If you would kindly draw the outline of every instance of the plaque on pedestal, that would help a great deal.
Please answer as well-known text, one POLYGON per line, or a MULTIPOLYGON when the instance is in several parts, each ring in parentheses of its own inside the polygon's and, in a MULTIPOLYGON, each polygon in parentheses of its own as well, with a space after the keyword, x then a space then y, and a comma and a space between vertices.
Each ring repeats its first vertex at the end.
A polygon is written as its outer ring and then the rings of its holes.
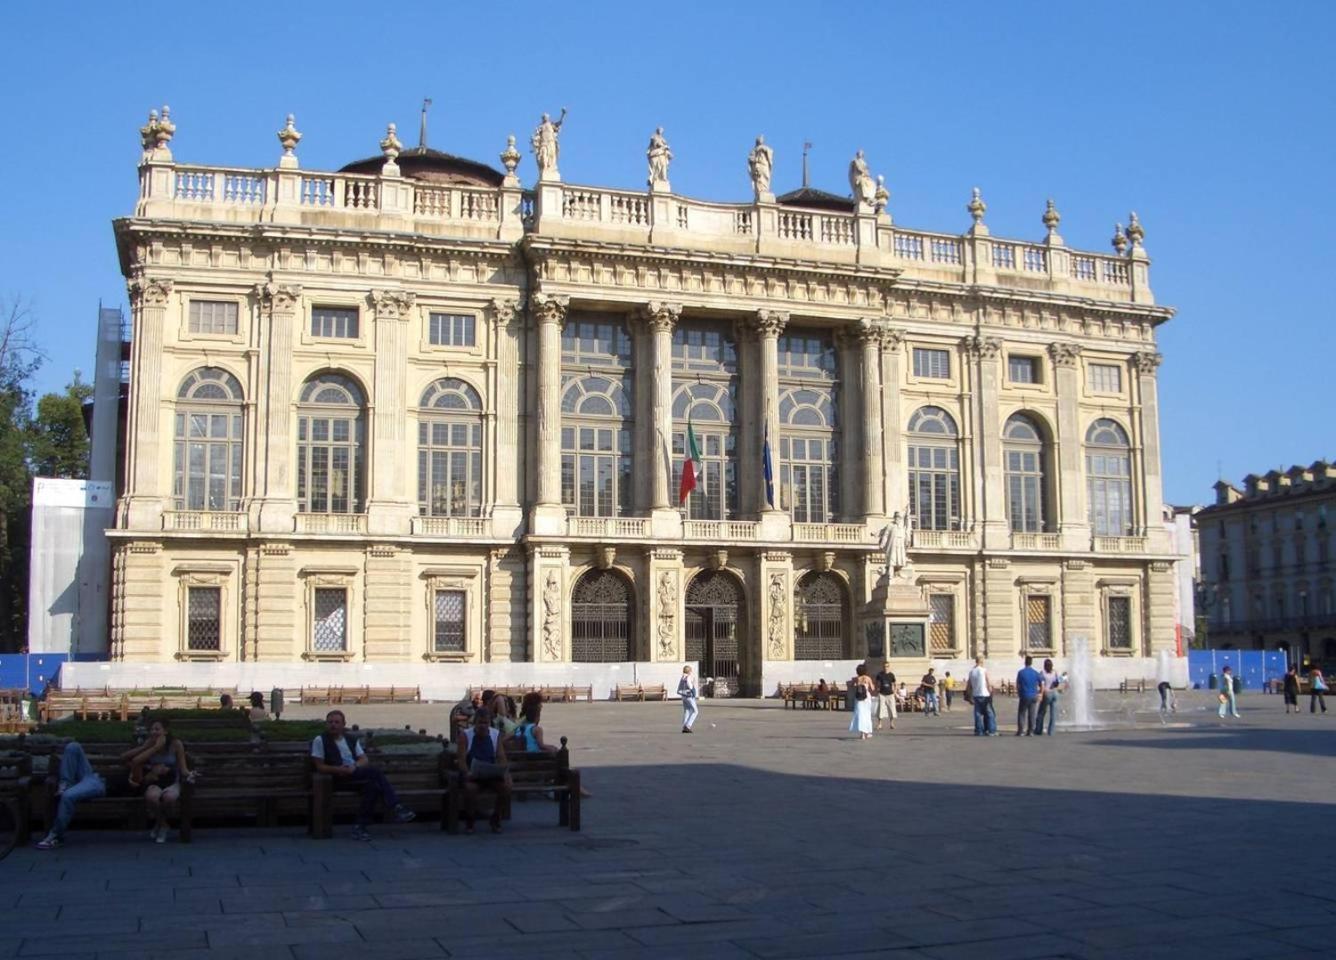
POLYGON ((897 659, 927 659, 927 627, 930 617, 930 609, 924 588, 916 584, 911 566, 899 568, 893 578, 884 574, 874 589, 871 600, 860 611, 869 669, 897 659))

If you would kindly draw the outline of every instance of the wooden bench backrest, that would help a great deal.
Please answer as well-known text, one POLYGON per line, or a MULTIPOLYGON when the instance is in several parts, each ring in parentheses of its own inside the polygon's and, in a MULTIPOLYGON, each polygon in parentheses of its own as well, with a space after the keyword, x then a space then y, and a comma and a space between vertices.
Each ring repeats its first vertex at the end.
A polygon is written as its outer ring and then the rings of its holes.
POLYGON ((554 784, 563 781, 569 766, 569 755, 566 737, 561 737, 562 749, 555 754, 544 751, 534 752, 512 751, 507 753, 510 775, 514 786, 529 786, 554 784))
POLYGON ((302 791, 308 788, 310 777, 310 762, 307 755, 295 753, 256 753, 248 754, 203 755, 198 758, 199 780, 197 784, 197 794, 206 795, 211 791, 302 791))

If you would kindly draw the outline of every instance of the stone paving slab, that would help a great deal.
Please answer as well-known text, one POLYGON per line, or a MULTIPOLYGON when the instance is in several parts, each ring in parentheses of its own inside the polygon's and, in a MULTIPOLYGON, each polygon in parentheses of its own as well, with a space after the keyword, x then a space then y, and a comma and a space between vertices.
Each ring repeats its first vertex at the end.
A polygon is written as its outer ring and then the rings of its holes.
MULTIPOLYGON (((1135 725, 1045 738, 973 738, 963 711, 938 719, 912 715, 867 743, 848 738, 846 714, 783 710, 775 703, 706 702, 695 735, 683 736, 675 704, 553 704, 544 713, 545 730, 567 735, 590 790, 580 834, 557 829, 550 802, 519 803, 504 835, 446 836, 432 822, 376 826, 372 843, 353 842, 342 824, 334 841, 310 841, 298 825, 268 829, 200 825, 193 844, 148 844, 140 833, 74 830, 60 851, 18 850, 0 865, 0 956, 192 960, 410 960, 449 957, 597 958, 895 957, 901 960, 1208 957, 1218 960, 1316 955, 1336 923, 1336 891, 1305 871, 1303 856, 1332 813, 1336 731, 1322 716, 1285 716, 1279 697, 1243 696, 1243 720, 1220 725, 1205 694, 1187 693, 1173 727, 1159 725, 1152 696, 1100 695, 1100 706, 1136 720, 1135 725)), ((346 707, 354 723, 442 730, 448 705, 346 707)), ((289 716, 318 715, 325 709, 296 707, 289 716)))

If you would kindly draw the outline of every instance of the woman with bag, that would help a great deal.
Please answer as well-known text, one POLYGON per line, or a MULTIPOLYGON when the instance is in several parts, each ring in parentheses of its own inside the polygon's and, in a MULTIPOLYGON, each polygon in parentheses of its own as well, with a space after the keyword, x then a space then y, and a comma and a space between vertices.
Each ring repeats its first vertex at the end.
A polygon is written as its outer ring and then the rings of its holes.
POLYGON ((1325 703, 1325 693, 1329 690, 1321 669, 1315 667, 1310 672, 1311 695, 1310 700, 1310 713, 1315 713, 1319 703, 1323 714, 1327 711, 1325 703))
POLYGON ((687 734, 692 733, 692 728, 699 714, 698 702, 698 690, 692 672, 692 668, 689 664, 684 666, 677 691, 682 703, 683 711, 683 720, 682 733, 687 734))
POLYGON ((859 664, 856 669, 856 676, 853 682, 852 692, 854 699, 853 717, 849 727, 849 732, 858 732, 861 740, 871 739, 873 732, 871 710, 873 696, 875 692, 872 679, 867 676, 866 665, 859 664))

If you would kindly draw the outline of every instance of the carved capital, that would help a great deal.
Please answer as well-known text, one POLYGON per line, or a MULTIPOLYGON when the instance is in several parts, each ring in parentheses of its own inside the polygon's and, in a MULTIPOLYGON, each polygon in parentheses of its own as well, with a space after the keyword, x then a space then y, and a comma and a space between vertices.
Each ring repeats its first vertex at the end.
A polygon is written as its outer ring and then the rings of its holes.
POLYGON ((370 300, 377 317, 383 319, 407 319, 409 313, 415 304, 416 298, 416 293, 394 290, 386 290, 372 289, 370 293, 370 300))
POLYGON ((852 322, 846 329, 846 334, 862 346, 869 346, 878 344, 883 337, 884 329, 881 322, 873 318, 863 317, 852 322))
POLYGON ((132 309, 137 309, 141 307, 165 307, 173 288, 173 281, 165 279, 136 278, 128 282, 127 289, 132 309))
POLYGON ((1133 354, 1133 361, 1137 371, 1141 375, 1154 375, 1163 360, 1163 355, 1154 351, 1144 351, 1133 354))
POLYGON ((1003 344, 1000 338, 976 336, 964 337, 961 343, 964 350, 972 360, 984 359, 989 360, 995 359, 1000 355, 1003 344))
POLYGON ((1074 343, 1062 341, 1058 341, 1050 344, 1048 348, 1049 355, 1055 367, 1076 367, 1081 351, 1080 345, 1074 343))
POLYGON ((640 314, 654 333, 671 333, 682 315, 682 304, 657 301, 651 301, 640 308, 640 314))
POLYGON ((301 285, 280 285, 272 280, 254 285, 254 294, 262 312, 268 313, 293 311, 300 297, 302 289, 301 285))
POLYGON ((530 300, 531 311, 535 320, 539 324, 554 324, 560 327, 565 323, 569 308, 569 297, 560 295, 536 294, 530 300))
POLYGON ((902 348, 907 332, 902 328, 892 327, 884 325, 881 328, 881 343, 884 350, 893 353, 898 353, 902 348))
POLYGON ((767 338, 777 338, 783 331, 789 322, 789 314, 782 311, 760 310, 750 320, 750 325, 760 337, 767 338))
POLYGON ((522 318, 523 304, 522 299, 511 299, 493 298, 490 303, 494 321, 501 327, 509 327, 517 325, 522 318))

